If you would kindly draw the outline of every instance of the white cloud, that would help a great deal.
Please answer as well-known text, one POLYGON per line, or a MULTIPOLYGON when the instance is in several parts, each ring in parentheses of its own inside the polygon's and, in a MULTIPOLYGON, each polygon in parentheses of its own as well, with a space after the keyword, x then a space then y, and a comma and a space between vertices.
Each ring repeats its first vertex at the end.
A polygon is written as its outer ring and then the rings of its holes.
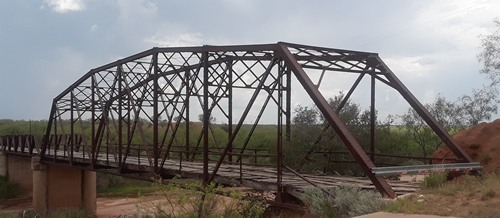
POLYGON ((182 33, 171 36, 162 36, 157 34, 154 36, 145 39, 144 41, 149 44, 152 44, 153 46, 164 47, 173 47, 194 46, 198 46, 202 45, 205 41, 202 39, 202 35, 199 33, 182 33))
POLYGON ((85 9, 85 4, 83 0, 44 0, 44 3, 48 5, 51 9, 59 13, 65 13, 75 11, 81 11, 85 9))
POLYGON ((120 22, 130 28, 131 25, 144 25, 144 23, 153 21, 158 14, 158 7, 153 3, 149 1, 143 0, 138 1, 136 0, 131 1, 127 0, 118 0, 117 3, 120 13, 118 18, 120 22))
POLYGON ((404 57, 382 58, 387 64, 391 70, 399 76, 404 77, 410 80, 421 77, 425 77, 429 75, 429 73, 432 69, 432 65, 426 63, 422 57, 415 56, 413 57, 404 57))

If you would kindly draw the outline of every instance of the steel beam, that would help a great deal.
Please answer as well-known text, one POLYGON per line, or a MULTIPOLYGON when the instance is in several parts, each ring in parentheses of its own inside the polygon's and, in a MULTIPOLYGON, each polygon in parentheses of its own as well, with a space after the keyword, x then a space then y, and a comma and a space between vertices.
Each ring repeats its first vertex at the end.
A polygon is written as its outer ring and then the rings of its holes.
POLYGON ((389 68, 378 56, 373 58, 375 58, 379 63, 378 67, 384 72, 386 77, 390 81, 393 86, 406 100, 410 105, 432 129, 448 147, 458 158, 462 159, 466 162, 472 162, 473 160, 455 141, 430 113, 416 98, 396 76, 389 68))
POLYGON ((375 175, 371 170, 375 166, 354 137, 347 128, 347 126, 343 123, 335 112, 330 106, 327 101, 315 86, 306 73, 300 66, 293 55, 284 44, 279 44, 280 48, 280 53, 282 57, 286 62, 304 88, 328 122, 335 131, 351 153, 358 162, 365 173, 371 180, 383 196, 395 197, 395 192, 384 178, 375 175))

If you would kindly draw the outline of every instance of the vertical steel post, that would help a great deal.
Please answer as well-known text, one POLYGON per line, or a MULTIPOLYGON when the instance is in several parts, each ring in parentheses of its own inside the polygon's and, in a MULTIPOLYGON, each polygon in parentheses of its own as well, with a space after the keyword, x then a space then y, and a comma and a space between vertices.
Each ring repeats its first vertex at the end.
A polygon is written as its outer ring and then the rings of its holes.
POLYGON ((185 102, 186 109, 185 120, 185 124, 186 128, 185 133, 185 149, 186 154, 185 155, 187 161, 189 159, 190 151, 190 128, 189 124, 190 120, 190 112, 189 114, 190 108, 190 95, 191 91, 190 84, 190 70, 186 70, 185 73, 186 93, 185 92, 186 97, 185 102))
POLYGON ((118 152, 118 159, 119 163, 118 167, 119 173, 122 169, 122 145, 123 147, 122 140, 122 124, 123 116, 122 118, 123 102, 123 98, 121 95, 122 90, 123 72, 122 66, 121 63, 118 67, 118 73, 117 71, 118 77, 118 105, 118 152))
MULTIPOLYGON (((59 116, 58 112, 57 115, 54 116, 54 137, 55 141, 54 139, 54 145, 52 149, 55 151, 56 145, 57 147, 59 143, 58 136, 58 132, 57 123, 58 125, 57 118, 55 116, 59 116)), ((50 151, 49 149, 49 153, 50 155, 50 151)), ((55 158, 55 153, 54 156, 55 158)))
MULTIPOLYGON (((75 108, 74 101, 74 95, 72 90, 70 93, 71 108, 70 106, 70 137, 68 141, 67 141, 70 145, 70 152, 69 156, 70 160, 70 165, 73 165, 73 158, 74 140, 72 139, 76 138, 74 136, 74 106, 75 108)), ((67 147, 65 146, 64 153, 64 157, 66 154, 67 147)))
MULTIPOLYGON (((228 61, 228 67, 227 72, 229 73, 228 78, 226 89, 228 89, 228 135, 228 139, 230 139, 231 138, 233 133, 232 131, 233 113, 232 115, 233 97, 233 90, 232 83, 233 85, 232 66, 232 61, 228 61)), ((233 145, 231 142, 229 149, 229 157, 228 155, 229 162, 232 162, 233 145)), ((241 162, 241 158, 237 158, 240 160, 241 162)))
POLYGON ((159 91, 160 89, 158 81, 158 71, 159 73, 158 64, 158 52, 154 52, 156 53, 153 53, 152 61, 153 67, 153 99, 153 168, 154 172, 152 172, 156 175, 159 174, 159 157, 160 153, 159 148, 159 143, 158 122, 158 118, 159 120, 158 113, 158 107, 159 91))
MULTIPOLYGON (((126 111, 127 109, 127 127, 126 144, 125 151, 123 155, 123 164, 125 164, 125 163, 130 151, 130 147, 132 139, 132 131, 131 126, 132 128, 131 117, 131 107, 132 107, 131 103, 132 101, 130 91, 130 86, 128 81, 124 82, 126 86, 126 88, 125 89, 127 93, 128 94, 123 96, 127 96, 126 111)), ((129 72, 132 74, 133 74, 133 72, 129 72)))
POLYGON ((203 179, 203 184, 208 186, 209 180, 208 164, 209 154, 209 149, 208 145, 209 141, 209 118, 210 120, 209 105, 209 84, 208 76, 209 78, 208 51, 203 51, 202 57, 203 67, 203 124, 203 179))
POLYGON ((375 125, 376 120, 375 99, 375 77, 372 73, 371 78, 371 97, 370 116, 370 158, 372 162, 375 162, 375 125))
POLYGON ((285 108, 286 114, 286 141, 289 142, 291 137, 291 72, 289 68, 287 66, 285 71, 286 81, 286 110, 285 108))
MULTIPOLYGON (((283 102, 283 73, 284 75, 283 68, 281 60, 278 65, 277 85, 278 93, 277 91, 278 96, 277 109, 277 161, 277 179, 278 199, 283 200, 282 196, 284 192, 283 185, 282 186, 283 162, 282 139, 282 124, 283 124, 282 120, 283 116, 282 112, 283 102)), ((272 72, 267 72, 270 73, 272 72)))
MULTIPOLYGON (((93 168, 95 167, 96 147, 95 139, 96 135, 95 130, 95 85, 95 76, 94 73, 91 77, 91 168, 93 168)), ((102 116, 102 112, 101 110, 101 114, 102 116)))

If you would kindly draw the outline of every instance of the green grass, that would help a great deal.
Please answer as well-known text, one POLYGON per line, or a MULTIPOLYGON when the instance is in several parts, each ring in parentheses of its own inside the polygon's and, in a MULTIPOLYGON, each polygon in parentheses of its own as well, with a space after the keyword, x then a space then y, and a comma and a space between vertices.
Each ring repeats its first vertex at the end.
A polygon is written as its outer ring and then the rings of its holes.
POLYGON ((431 172, 430 175, 426 176, 422 184, 424 188, 430 189, 434 189, 442 187, 446 182, 447 180, 447 174, 442 172, 431 172))
POLYGON ((124 179, 126 180, 121 184, 114 186, 108 187, 103 190, 99 191, 99 196, 105 196, 109 197, 113 196, 134 197, 139 197, 144 194, 154 192, 157 190, 153 185, 151 182, 128 179, 124 179))

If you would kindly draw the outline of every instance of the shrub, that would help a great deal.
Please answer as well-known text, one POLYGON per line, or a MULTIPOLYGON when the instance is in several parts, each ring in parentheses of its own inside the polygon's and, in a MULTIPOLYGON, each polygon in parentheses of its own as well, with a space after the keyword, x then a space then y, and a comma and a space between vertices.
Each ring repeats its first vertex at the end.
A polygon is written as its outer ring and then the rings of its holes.
POLYGON ((426 188, 437 188, 442 187, 447 180, 447 176, 446 173, 438 172, 431 172, 429 175, 424 178, 423 186, 426 188))
POLYGON ((96 183, 97 192, 102 192, 111 187, 115 187, 123 185, 125 182, 123 178, 119 176, 109 174, 98 172, 97 171, 96 176, 97 176, 96 183))
MULTIPOLYGON (((220 186, 213 184, 202 187, 200 182, 193 182, 174 179, 174 181, 166 185, 161 181, 154 183, 158 191, 155 193, 160 196, 162 200, 151 201, 147 200, 140 202, 138 206, 138 212, 141 217, 261 217, 264 211, 265 203, 262 201, 246 198, 242 192, 234 191, 226 191, 220 186)), ((154 199, 158 199, 159 196, 150 196, 154 199)))
POLYGON ((362 190, 358 187, 341 186, 339 187, 335 187, 328 190, 329 195, 316 188, 306 190, 304 194, 305 200, 309 206, 312 214, 319 217, 350 217, 362 215, 380 210, 385 205, 381 198, 381 195, 377 192, 369 190, 362 190))
POLYGON ((419 199, 416 195, 412 195, 402 198, 394 200, 389 202, 384 209, 384 211, 395 213, 416 213, 425 207, 423 201, 419 201, 419 199))

